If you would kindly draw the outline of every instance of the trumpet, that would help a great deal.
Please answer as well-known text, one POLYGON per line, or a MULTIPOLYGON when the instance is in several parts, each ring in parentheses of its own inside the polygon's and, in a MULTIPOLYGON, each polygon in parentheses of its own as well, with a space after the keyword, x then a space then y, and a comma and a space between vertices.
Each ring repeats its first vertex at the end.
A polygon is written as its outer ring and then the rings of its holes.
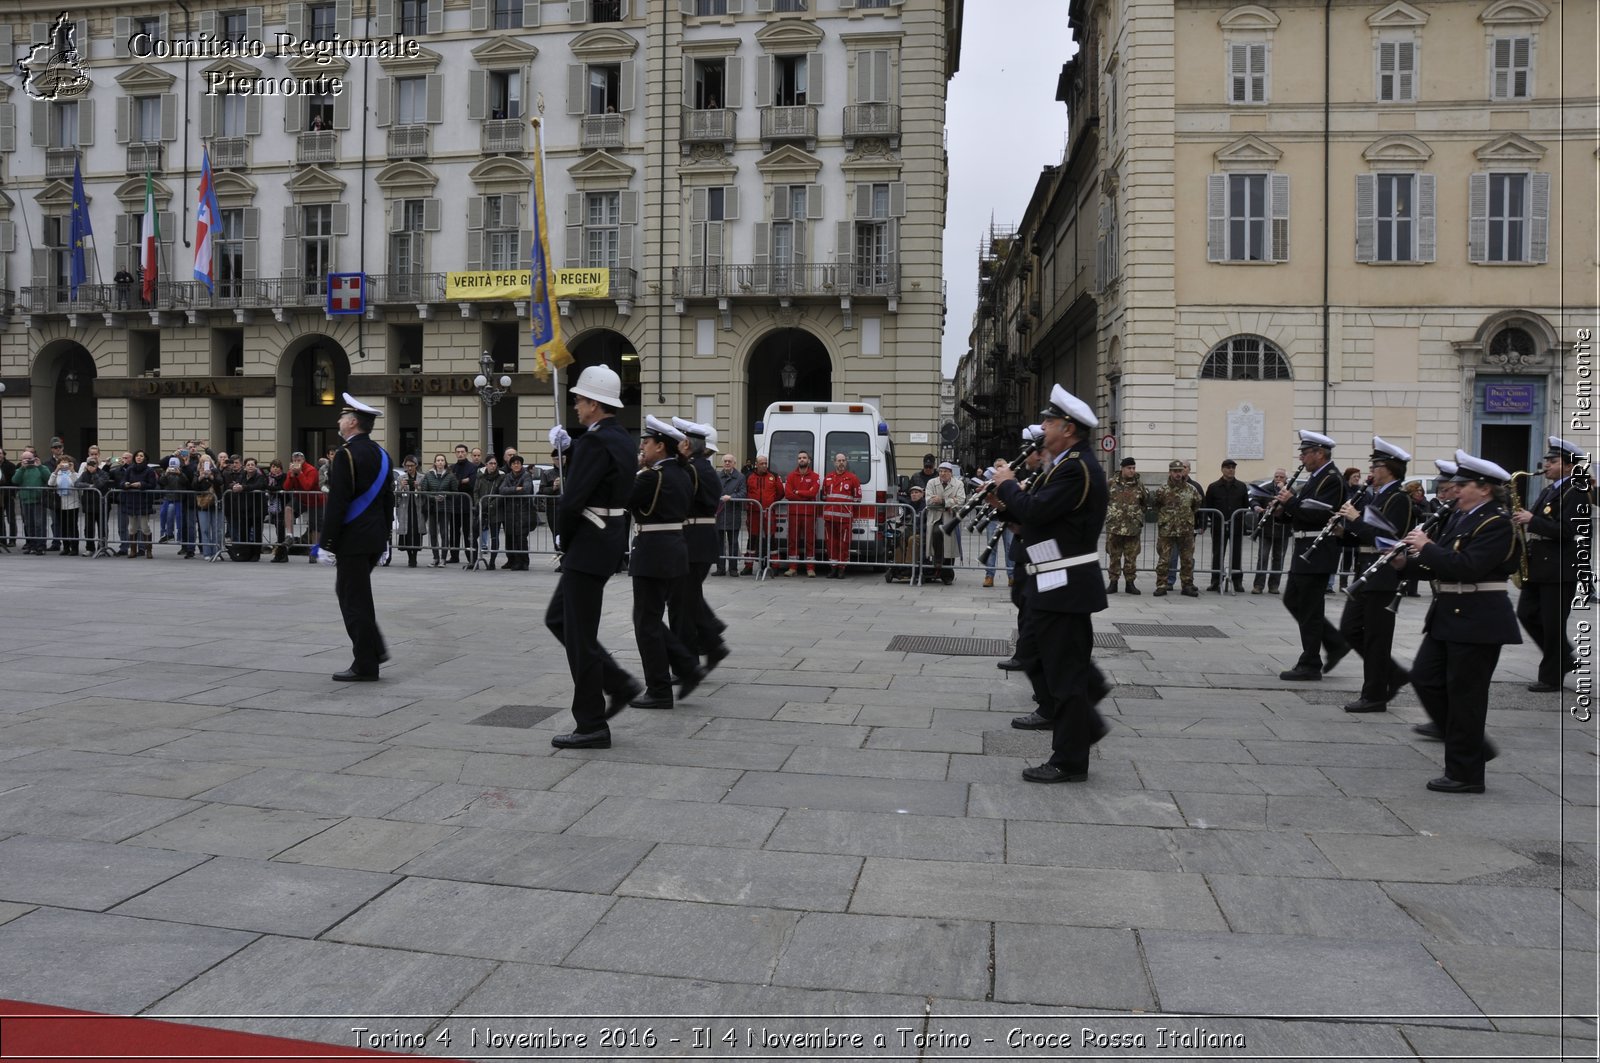
MULTIPOLYGON (((1324 527, 1299 556, 1301 561, 1308 561, 1327 536, 1342 528, 1344 519, 1339 513, 1335 512, 1324 527)), ((1358 511, 1362 510, 1370 499, 1371 495, 1372 478, 1370 475, 1363 485, 1362 493, 1351 503, 1358 511)))
MULTIPOLYGON (((1275 518, 1280 503, 1275 498, 1269 505, 1265 507, 1251 535, 1252 540, 1259 539, 1268 521, 1275 518)), ((1300 477, 1306 469, 1303 463, 1298 465, 1294 473, 1288 482, 1285 489, 1293 492, 1300 477)))
MULTIPOLYGON (((988 498, 994 487, 993 481, 989 481, 983 487, 972 494, 955 513, 939 523, 939 530, 945 535, 952 535, 965 519, 971 513, 988 498)), ((1034 444, 1030 443, 1025 445, 1019 456, 1010 463, 1012 467, 1018 466, 1038 447, 1034 444)))

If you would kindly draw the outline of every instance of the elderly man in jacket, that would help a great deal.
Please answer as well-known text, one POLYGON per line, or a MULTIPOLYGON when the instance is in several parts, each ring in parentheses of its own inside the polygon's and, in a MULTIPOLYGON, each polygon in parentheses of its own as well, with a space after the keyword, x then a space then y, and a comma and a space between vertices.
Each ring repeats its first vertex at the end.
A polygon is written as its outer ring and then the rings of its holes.
POLYGON ((952 536, 946 535, 939 524, 954 516, 965 502, 965 491, 959 479, 954 475, 955 467, 950 461, 939 464, 937 478, 926 482, 925 489, 926 523, 934 579, 944 579, 947 583, 952 575, 945 570, 954 561, 954 551, 950 548, 952 536))

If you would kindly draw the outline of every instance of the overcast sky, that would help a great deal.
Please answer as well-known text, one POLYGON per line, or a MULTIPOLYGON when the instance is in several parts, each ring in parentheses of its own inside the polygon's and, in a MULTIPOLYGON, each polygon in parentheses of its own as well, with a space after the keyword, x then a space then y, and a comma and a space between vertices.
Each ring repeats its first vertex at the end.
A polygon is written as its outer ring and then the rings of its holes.
POLYGON ((966 3, 959 71, 950 83, 947 115, 950 180, 947 226, 944 236, 944 269, 949 288, 949 309, 943 345, 943 373, 951 377, 965 349, 976 304, 977 254, 991 223, 1012 228, 1019 221, 1043 167, 1060 162, 1067 125, 1066 107, 1054 99, 1059 71, 1074 50, 1067 24, 1068 0, 1008 0, 1004 3, 972 3, 966 3))

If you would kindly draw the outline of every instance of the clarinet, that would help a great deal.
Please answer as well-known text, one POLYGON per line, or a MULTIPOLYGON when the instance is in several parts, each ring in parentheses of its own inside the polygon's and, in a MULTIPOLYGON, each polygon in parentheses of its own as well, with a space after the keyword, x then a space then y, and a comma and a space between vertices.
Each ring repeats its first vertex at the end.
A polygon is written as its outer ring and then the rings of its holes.
MULTIPOLYGON (((1251 535, 1252 540, 1258 540, 1268 521, 1275 518, 1279 505, 1279 501, 1275 498, 1264 510, 1251 535)), ((1305 469, 1303 462, 1297 468, 1285 488, 1292 492, 1305 469)))
MULTIPOLYGON (((1395 546, 1379 555, 1376 560, 1351 582, 1346 592, 1348 594, 1355 593, 1366 581, 1407 547, 1403 542, 1397 542, 1395 546)), ((1441 526, 1453 512, 1456 503, 1452 500, 1443 504, 1439 510, 1421 523, 1417 528, 1429 536, 1441 526)), ((1403 583, 1390 610, 1396 612, 1403 594, 1403 583)))
MULTIPOLYGON (((1330 517, 1329 521, 1300 555, 1300 560, 1307 561, 1326 537, 1343 526, 1343 517, 1336 512, 1330 517)), ((1351 504, 1359 511, 1370 501, 1371 493, 1372 477, 1370 475, 1365 482, 1362 491, 1351 504)))

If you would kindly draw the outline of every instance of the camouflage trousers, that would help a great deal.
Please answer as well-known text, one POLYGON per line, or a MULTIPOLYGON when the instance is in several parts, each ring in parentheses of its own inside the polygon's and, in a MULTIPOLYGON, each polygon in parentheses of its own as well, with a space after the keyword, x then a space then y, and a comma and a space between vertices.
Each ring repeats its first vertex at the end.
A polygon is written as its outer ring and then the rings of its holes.
POLYGON ((1168 576, 1172 551, 1176 547, 1179 552, 1179 574, 1182 587, 1187 587, 1193 584, 1195 536, 1193 531, 1173 535, 1159 535, 1157 540, 1158 560, 1156 583, 1158 587, 1163 586, 1168 576))
POLYGON ((1121 575, 1131 582, 1137 577, 1137 561, 1141 547, 1139 534, 1124 535, 1116 534, 1107 534, 1106 546, 1109 556, 1108 579, 1115 582, 1121 575))

